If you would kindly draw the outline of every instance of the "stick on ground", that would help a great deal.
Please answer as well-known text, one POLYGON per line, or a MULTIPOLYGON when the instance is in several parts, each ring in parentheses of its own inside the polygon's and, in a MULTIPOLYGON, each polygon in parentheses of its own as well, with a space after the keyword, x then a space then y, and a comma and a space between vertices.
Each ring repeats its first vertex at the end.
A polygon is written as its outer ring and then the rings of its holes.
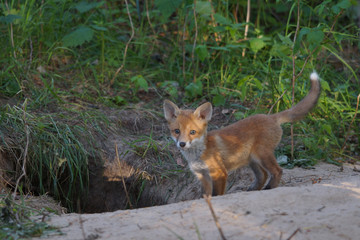
POLYGON ((212 215, 214 219, 216 225, 220 234, 222 240, 226 240, 225 236, 224 235, 221 227, 219 223, 216 215, 212 206, 211 200, 211 196, 208 196, 204 194, 203 196, 207 203, 210 209, 212 215))

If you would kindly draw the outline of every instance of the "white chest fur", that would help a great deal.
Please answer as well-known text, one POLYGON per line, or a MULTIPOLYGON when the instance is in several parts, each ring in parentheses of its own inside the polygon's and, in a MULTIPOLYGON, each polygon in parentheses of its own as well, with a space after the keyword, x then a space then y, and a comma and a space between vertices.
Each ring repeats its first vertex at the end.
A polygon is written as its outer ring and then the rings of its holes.
POLYGON ((201 160, 201 156, 206 147, 204 142, 204 138, 202 138, 192 143, 190 148, 184 149, 180 149, 180 150, 184 157, 187 161, 192 172, 197 173, 206 171, 207 173, 209 170, 206 164, 201 160))

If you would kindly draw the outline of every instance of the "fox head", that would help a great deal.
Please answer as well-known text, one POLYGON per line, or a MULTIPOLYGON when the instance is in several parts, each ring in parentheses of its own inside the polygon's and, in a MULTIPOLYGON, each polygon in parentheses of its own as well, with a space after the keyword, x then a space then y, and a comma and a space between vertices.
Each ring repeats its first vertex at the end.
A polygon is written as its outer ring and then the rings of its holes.
POLYGON ((175 141, 177 147, 184 150, 189 149, 195 147, 199 143, 203 143, 207 133, 207 125, 211 118, 212 114, 212 106, 210 102, 205 103, 198 107, 195 111, 191 110, 182 110, 177 107, 174 103, 168 100, 164 100, 164 114, 168 124, 171 134, 172 139, 175 141))

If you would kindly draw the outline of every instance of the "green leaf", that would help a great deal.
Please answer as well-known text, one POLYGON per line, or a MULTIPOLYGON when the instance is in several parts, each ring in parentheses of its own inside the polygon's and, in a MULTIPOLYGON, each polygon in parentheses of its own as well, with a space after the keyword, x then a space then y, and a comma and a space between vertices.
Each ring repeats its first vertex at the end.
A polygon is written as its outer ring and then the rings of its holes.
POLYGON ((141 75, 138 75, 133 77, 129 80, 132 82, 137 86, 135 87, 137 87, 146 91, 147 92, 149 87, 147 82, 145 78, 141 75))
POLYGON ((321 30, 314 30, 316 31, 312 31, 307 34, 307 40, 309 44, 309 49, 312 50, 319 46, 323 40, 325 35, 324 34, 321 30))
POLYGON ((173 97, 174 97, 178 94, 178 90, 179 84, 177 81, 163 81, 165 82, 161 83, 160 87, 163 88, 166 93, 173 97))
POLYGON ((262 84, 257 78, 253 78, 253 80, 256 86, 259 90, 262 90, 263 88, 262 84))
POLYGON ((176 10, 180 5, 182 2, 182 0, 155 0, 155 2, 154 2, 156 7, 166 19, 170 17, 176 10))
POLYGON ((223 95, 219 94, 213 97, 213 102, 214 106, 218 106, 226 104, 225 103, 225 97, 223 95))
POLYGON ((348 0, 344 0, 340 2, 332 7, 331 9, 334 14, 339 14, 341 10, 345 10, 351 7, 352 5, 352 3, 348 0))
POLYGON ((238 120, 245 118, 245 114, 242 112, 238 111, 237 110, 234 114, 235 119, 238 120))
POLYGON ((201 81, 196 81, 195 83, 193 82, 189 84, 189 85, 185 87, 186 93, 189 97, 194 98, 198 96, 202 95, 202 91, 203 89, 201 81))
POLYGON ((295 43, 293 51, 295 55, 295 53, 297 53, 300 48, 301 40, 302 42, 303 36, 304 36, 310 32, 310 28, 302 28, 300 31, 295 43))
POLYGON ((81 13, 84 13, 100 6, 104 4, 104 2, 91 2, 91 3, 84 1, 82 1, 78 3, 73 7, 76 9, 81 13))
POLYGON ((280 34, 278 34, 278 36, 282 43, 287 45, 290 46, 293 44, 292 40, 288 37, 290 36, 284 36, 280 34))
POLYGON ((109 30, 105 27, 95 25, 91 25, 92 28, 99 31, 107 31, 109 30))
POLYGON ((6 16, 0 16, 0 23, 4 23, 9 24, 14 22, 15 20, 23 18, 21 16, 12 14, 10 14, 6 16))
POLYGON ((233 23, 230 20, 220 14, 216 13, 215 12, 214 17, 215 21, 220 24, 226 25, 230 25, 233 23))
POLYGON ((77 29, 63 37, 62 42, 63 42, 63 46, 68 47, 74 47, 82 45, 84 42, 89 41, 93 38, 93 33, 94 33, 92 29, 88 27, 84 26, 81 26, 77 28, 77 29))
POLYGON ((251 79, 255 76, 251 75, 247 75, 249 76, 245 76, 244 78, 240 79, 238 83, 237 84, 238 89, 240 87, 247 81, 250 79, 251 79))
POLYGON ((327 132, 327 134, 331 135, 332 133, 332 129, 330 124, 323 124, 321 128, 323 128, 321 129, 327 132))
POLYGON ((116 96, 110 99, 116 104, 120 106, 125 104, 127 103, 126 99, 120 96, 116 96))
POLYGON ((210 15, 212 12, 212 7, 210 2, 206 1, 197 1, 196 4, 196 8, 195 10, 198 14, 206 16, 210 16, 210 15))
POLYGON ((287 45, 282 44, 278 43, 275 43, 272 47, 270 51, 270 55, 273 56, 279 57, 286 58, 290 56, 291 56, 291 50, 289 46, 287 45))
POLYGON ((320 4, 314 8, 314 11, 318 13, 319 16, 321 16, 327 4, 332 2, 332 0, 327 0, 325 1, 324 1, 320 4))
POLYGON ((331 91, 330 87, 327 81, 321 81, 321 88, 326 91, 331 91))
POLYGON ((256 53, 265 46, 266 46, 266 44, 262 39, 258 38, 254 38, 250 40, 250 47, 252 51, 256 53))
POLYGON ((195 51, 198 56, 200 60, 200 61, 204 61, 209 54, 208 55, 207 47, 204 45, 198 45, 197 47, 196 45, 195 51))

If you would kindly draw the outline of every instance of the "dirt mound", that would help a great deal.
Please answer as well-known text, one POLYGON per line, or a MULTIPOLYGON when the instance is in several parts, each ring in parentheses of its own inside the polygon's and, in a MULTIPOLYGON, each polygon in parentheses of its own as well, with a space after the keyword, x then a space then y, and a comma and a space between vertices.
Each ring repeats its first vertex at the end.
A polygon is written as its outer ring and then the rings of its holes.
MULTIPOLYGON (((275 189, 251 192, 239 192, 212 198, 212 204, 226 239, 357 239, 360 233, 360 174, 357 170, 360 166, 346 165, 342 168, 322 163, 318 165, 313 169, 307 170, 300 168, 285 170, 283 186, 275 189)), ((67 214, 59 216, 53 216, 49 222, 60 229, 66 235, 48 235, 48 239, 112 239, 133 239, 220 239, 220 236, 208 207, 204 199, 199 199, 161 206, 131 210, 122 210, 110 213, 94 214, 67 214)))

